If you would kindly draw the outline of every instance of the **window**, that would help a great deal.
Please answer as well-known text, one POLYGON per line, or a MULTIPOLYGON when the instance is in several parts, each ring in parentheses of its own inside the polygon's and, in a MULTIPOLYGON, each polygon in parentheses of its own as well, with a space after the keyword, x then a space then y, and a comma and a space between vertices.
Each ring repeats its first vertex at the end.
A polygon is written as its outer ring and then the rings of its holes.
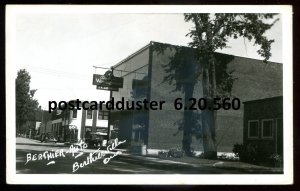
POLYGON ((148 79, 146 75, 144 78, 140 80, 136 79, 133 79, 132 82, 132 89, 133 89, 132 93, 135 98, 142 98, 147 96, 148 83, 148 79))
POLYGON ((103 111, 99 110, 98 113, 98 119, 101 120, 108 120, 108 111, 103 111))
POLYGON ((92 130, 91 127, 86 127, 85 130, 85 138, 89 139, 90 137, 91 139, 91 134, 92 130))
POLYGON ((258 138, 258 132, 259 134, 258 126, 259 122, 258 124, 258 120, 252 120, 248 121, 248 138, 258 138))
POLYGON ((72 116, 73 118, 77 118, 77 110, 75 108, 73 111, 73 115, 72 116))
POLYGON ((272 138, 273 136, 273 120, 271 119, 265 119, 267 120, 262 120, 262 138, 272 138))
POLYGON ((92 119, 93 110, 89 110, 91 109, 87 110, 87 119, 92 119))

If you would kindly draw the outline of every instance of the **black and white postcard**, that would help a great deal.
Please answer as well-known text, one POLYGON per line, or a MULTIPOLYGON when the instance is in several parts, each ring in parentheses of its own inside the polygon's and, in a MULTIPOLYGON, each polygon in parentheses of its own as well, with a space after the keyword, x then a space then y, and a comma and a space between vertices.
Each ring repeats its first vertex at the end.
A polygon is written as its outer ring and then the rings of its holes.
POLYGON ((292 58, 292 6, 285 5, 233 6, 168 5, 161 6, 117 5, 6 5, 6 105, 7 183, 12 184, 293 184, 293 117, 292 58))

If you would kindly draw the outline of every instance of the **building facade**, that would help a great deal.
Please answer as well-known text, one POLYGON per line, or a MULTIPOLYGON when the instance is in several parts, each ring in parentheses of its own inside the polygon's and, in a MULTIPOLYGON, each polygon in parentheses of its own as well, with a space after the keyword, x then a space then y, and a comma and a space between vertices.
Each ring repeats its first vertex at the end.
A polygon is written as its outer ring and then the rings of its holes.
MULTIPOLYGON (((84 109, 79 110, 73 109, 75 110, 69 110, 56 110, 52 112, 49 120, 42 123, 40 129, 40 133, 47 133, 52 135, 60 142, 76 142, 80 140, 85 140, 85 138, 90 136, 90 133, 99 132, 106 133, 107 135, 108 129, 108 110, 82 110, 84 109)), ((114 131, 113 126, 110 131, 114 131)))
MULTIPOLYGON (((152 42, 128 57, 114 66, 113 71, 114 76, 119 77, 123 77, 124 81, 123 88, 113 92, 112 96, 116 100, 124 99, 130 101, 134 101, 146 99, 157 101, 161 100, 166 101, 162 110, 156 110, 138 111, 134 110, 112 111, 111 125, 119 129, 119 139, 124 140, 130 145, 141 144, 145 144, 148 149, 168 149, 180 146, 181 148, 183 133, 179 130, 182 123, 184 115, 184 111, 179 111, 174 109, 174 100, 178 98, 184 98, 184 92, 177 88, 176 82, 172 81, 167 81, 166 78, 170 73, 167 66, 179 62, 185 67, 177 71, 177 75, 187 76, 191 72, 199 65, 195 57, 196 53, 195 50, 187 47, 180 47, 184 51, 178 52, 178 47, 172 45, 152 42), (158 47, 164 47, 162 52, 158 47)), ((265 63, 259 60, 223 54, 217 54, 216 56, 219 60, 219 68, 226 70, 231 72, 234 79, 231 91, 231 96, 239 98, 243 102, 251 100, 260 99, 282 95, 282 64, 273 62, 265 63)), ((218 110, 217 114, 216 135, 217 151, 231 152, 234 144, 243 142, 243 114, 244 108, 242 103, 240 110, 218 110)), ((195 83, 192 96, 197 99, 203 97, 203 90, 200 76, 198 79, 194 79, 195 83)), ((192 146, 195 150, 202 150, 203 147, 201 138, 193 137, 192 146)), ((194 112, 201 118, 201 111, 194 112)))
POLYGON ((283 152, 283 96, 279 96, 265 99, 256 100, 244 102, 244 121, 243 142, 245 146, 251 144, 257 146, 259 150, 261 150, 268 155, 274 154, 278 154, 282 156, 283 152))

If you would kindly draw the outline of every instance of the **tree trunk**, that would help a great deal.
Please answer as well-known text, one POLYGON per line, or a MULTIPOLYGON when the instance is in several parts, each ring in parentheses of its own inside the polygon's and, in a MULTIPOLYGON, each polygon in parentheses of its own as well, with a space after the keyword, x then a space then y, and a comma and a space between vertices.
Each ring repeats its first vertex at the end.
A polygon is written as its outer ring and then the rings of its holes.
POLYGON ((214 118, 213 111, 209 110, 203 110, 202 113, 202 128, 203 140, 204 158, 206 158, 213 159, 217 157, 217 153, 214 139, 213 138, 212 130, 210 129, 214 128, 215 123, 214 122, 214 118))
MULTIPOLYGON (((216 82, 216 73, 215 64, 214 55, 212 54, 210 54, 211 71, 212 81, 212 86, 211 90, 212 98, 213 100, 216 96, 217 87, 216 82)), ((212 128, 211 129, 212 138, 215 145, 216 145, 216 137, 217 121, 217 110, 212 110, 213 112, 213 124, 214 124, 212 128)), ((213 107, 213 102, 212 105, 211 107, 213 107)))
MULTIPOLYGON (((193 153, 191 152, 192 134, 192 126, 195 125, 192 121, 193 121, 192 118, 193 111, 191 110, 186 110, 185 109, 184 114, 183 123, 184 121, 183 135, 182 148, 187 156, 192 156, 193 153)), ((189 99, 192 98, 194 90, 194 84, 186 84, 185 87, 185 106, 188 107, 190 106, 190 102, 189 99)))
MULTIPOLYGON (((216 88, 215 83, 215 75, 211 75, 211 79, 210 81, 209 64, 209 60, 208 62, 204 64, 203 73, 203 94, 204 96, 207 100, 207 106, 205 110, 202 110, 202 136, 203 140, 204 158, 207 158, 212 159, 217 158, 216 144, 215 137, 215 111, 211 108, 213 108, 213 99, 215 88, 216 88)), ((211 69, 211 71, 215 71, 214 66, 211 69)))

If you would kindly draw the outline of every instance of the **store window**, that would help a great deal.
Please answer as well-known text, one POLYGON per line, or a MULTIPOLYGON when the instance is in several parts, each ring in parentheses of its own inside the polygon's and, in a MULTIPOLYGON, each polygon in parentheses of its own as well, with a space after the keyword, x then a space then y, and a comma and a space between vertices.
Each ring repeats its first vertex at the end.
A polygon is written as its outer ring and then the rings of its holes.
POLYGON ((101 120, 108 120, 108 115, 109 115, 108 111, 104 111, 100 110, 98 112, 98 119, 101 120))
POLYGON ((87 110, 87 119, 92 119, 93 110, 89 110, 91 109, 87 110))
POLYGON ((248 138, 258 138, 259 134, 259 124, 258 120, 252 120, 248 122, 248 138))
POLYGON ((273 120, 271 119, 265 119, 267 120, 262 120, 262 138, 273 138, 273 120))

